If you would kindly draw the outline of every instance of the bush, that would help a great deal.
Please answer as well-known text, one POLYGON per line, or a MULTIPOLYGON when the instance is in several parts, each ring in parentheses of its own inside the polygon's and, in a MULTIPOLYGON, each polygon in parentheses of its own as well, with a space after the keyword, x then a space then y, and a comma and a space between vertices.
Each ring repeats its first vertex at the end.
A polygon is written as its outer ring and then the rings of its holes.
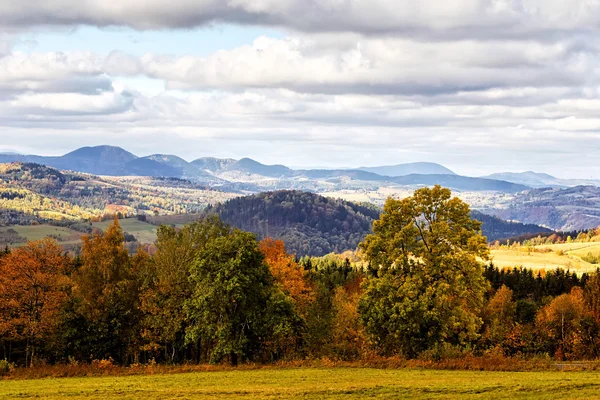
POLYGON ((13 368, 14 368, 13 364, 12 364, 6 360, 0 360, 0 376, 4 376, 9 375, 13 368))
POLYGON ((590 252, 586 255, 581 257, 582 260, 589 263, 594 264, 600 264, 600 255, 596 255, 590 252))

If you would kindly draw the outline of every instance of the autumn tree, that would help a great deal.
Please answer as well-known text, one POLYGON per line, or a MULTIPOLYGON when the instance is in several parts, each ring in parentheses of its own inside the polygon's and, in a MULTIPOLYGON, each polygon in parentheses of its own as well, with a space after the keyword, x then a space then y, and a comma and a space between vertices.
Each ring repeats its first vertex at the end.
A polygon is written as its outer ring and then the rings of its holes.
POLYGON ((388 198, 380 219, 374 222, 373 231, 361 245, 366 259, 381 277, 368 279, 359 307, 359 311, 367 332, 383 353, 390 354, 399 352, 411 357, 440 344, 462 345, 478 337, 478 332, 483 322, 479 315, 483 305, 485 292, 488 286, 483 276, 483 267, 479 259, 489 257, 485 238, 481 234, 481 223, 471 218, 469 206, 458 198, 452 198, 450 190, 436 186, 415 190, 414 195, 401 200, 388 198))
POLYGON ((332 301, 333 314, 331 334, 332 348, 333 353, 338 357, 342 359, 354 359, 360 356, 362 352, 366 347, 367 339, 358 311, 358 306, 361 294, 360 284, 363 277, 357 277, 344 286, 337 287, 334 291, 334 295, 332 301))
POLYGON ((41 344, 56 327, 57 316, 67 298, 67 292, 70 281, 65 273, 71 261, 64 255, 61 247, 53 239, 45 239, 40 241, 30 242, 26 245, 4 255, 0 260, 0 339, 18 341, 24 341, 26 350, 25 359, 26 366, 32 364, 36 356, 36 351, 41 344))
POLYGON ((78 301, 78 312, 84 318, 89 334, 79 340, 85 341, 84 352, 95 358, 111 358, 120 362, 127 362, 138 350, 131 346, 138 334, 139 310, 139 296, 137 279, 128 252, 124 246, 124 234, 116 217, 105 233, 96 233, 92 236, 84 237, 81 254, 81 266, 74 276, 75 285, 74 294, 78 301))
POLYGON ((484 313, 484 322, 485 322, 483 339, 491 346, 500 345, 513 329, 515 322, 517 309, 516 304, 513 300, 513 293, 511 289, 503 285, 493 296, 485 308, 484 313))
POLYGON ((306 272, 296 261, 294 256, 287 253, 283 241, 266 238, 260 242, 260 249, 264 256, 267 263, 276 282, 281 286, 282 290, 292 298, 301 315, 305 315, 309 306, 315 300, 315 295, 307 276, 306 272))
POLYGON ((595 337, 597 333, 597 327, 593 322, 593 315, 586 309, 583 290, 575 286, 570 293, 561 295, 553 299, 551 303, 541 309, 536 316, 536 326, 542 338, 546 343, 546 348, 553 351, 557 358, 562 359, 584 357, 595 345, 595 337))

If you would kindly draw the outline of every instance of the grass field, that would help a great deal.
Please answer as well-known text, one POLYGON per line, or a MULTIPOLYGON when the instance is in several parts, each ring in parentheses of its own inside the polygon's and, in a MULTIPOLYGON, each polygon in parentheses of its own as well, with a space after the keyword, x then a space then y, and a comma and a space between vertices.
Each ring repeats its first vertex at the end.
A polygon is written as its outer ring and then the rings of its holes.
POLYGON ((595 271, 600 265, 592 264, 581 259, 589 253, 600 255, 600 242, 593 242, 589 243, 569 243, 550 245, 544 245, 536 246, 536 249, 542 250, 546 249, 551 251, 547 252, 528 251, 524 248, 492 250, 491 252, 494 264, 499 267, 514 267, 521 266, 535 270, 550 270, 558 268, 569 269, 581 273, 595 271))
POLYGON ((67 228, 51 226, 52 225, 36 225, 32 226, 22 226, 0 227, 0 235, 10 229, 15 230, 19 236, 31 241, 36 241, 51 236, 58 238, 61 244, 77 244, 81 239, 82 234, 67 228))
MULTIPOLYGON (((127 219, 123 219, 119 221, 120 226, 122 227, 124 231, 135 236, 139 243, 155 243, 157 236, 157 226, 144 222, 134 218, 129 218, 127 219)), ((94 227, 105 231, 109 225, 113 223, 113 220, 108 221, 93 223, 94 227)))
POLYGON ((304 368, 300 369, 268 369, 210 372, 164 375, 149 375, 118 377, 98 377, 0 381, 0 399, 19 398, 37 398, 54 399, 66 397, 72 398, 99 399, 115 398, 128 399, 142 398, 147 399, 187 398, 212 399, 356 399, 368 398, 391 399, 562 399, 600 399, 600 372, 490 372, 352 368, 336 368, 326 369, 304 368))

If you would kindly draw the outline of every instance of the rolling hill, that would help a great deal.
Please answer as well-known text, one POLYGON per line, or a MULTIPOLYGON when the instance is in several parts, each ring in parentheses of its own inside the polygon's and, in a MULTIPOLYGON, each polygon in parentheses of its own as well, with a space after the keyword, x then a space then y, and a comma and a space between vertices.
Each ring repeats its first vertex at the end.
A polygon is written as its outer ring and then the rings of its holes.
POLYGON ((499 207, 482 210, 483 212, 494 215, 506 220, 512 220, 546 226, 555 230, 568 231, 588 229, 600 226, 600 187, 590 186, 578 186, 564 189, 554 188, 540 188, 516 194, 509 202, 499 207))
POLYGON ((407 163, 389 166, 369 167, 363 167, 357 168, 360 170, 373 173, 380 175, 393 177, 410 175, 414 174, 425 175, 454 175, 455 173, 447 168, 437 163, 421 162, 414 163, 407 163))

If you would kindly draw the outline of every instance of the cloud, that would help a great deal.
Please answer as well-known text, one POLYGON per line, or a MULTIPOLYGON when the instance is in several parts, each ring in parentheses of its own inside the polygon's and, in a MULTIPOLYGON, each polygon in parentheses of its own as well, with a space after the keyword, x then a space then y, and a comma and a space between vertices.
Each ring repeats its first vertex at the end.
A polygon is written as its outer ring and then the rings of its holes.
POLYGON ((543 43, 532 41, 481 41, 465 40, 450 42, 425 42, 395 38, 364 38, 348 35, 330 41, 328 36, 317 35, 283 39, 259 38, 253 44, 226 51, 220 51, 208 57, 184 56, 180 57, 148 54, 140 58, 141 72, 156 79, 164 79, 170 88, 186 90, 257 88, 285 88, 299 92, 336 93, 405 94, 409 95, 450 93, 495 88, 577 86, 598 79, 598 49, 590 46, 586 49, 577 41, 566 40, 554 43, 543 43))
POLYGON ((62 0, 23 0, 16 2, 0 2, 0 25, 16 28, 51 25, 66 26, 88 25, 103 26, 126 26, 139 29, 189 28, 224 22, 228 23, 278 26, 306 32, 355 32, 371 35, 389 34, 410 36, 471 37, 475 31, 481 36, 496 37, 531 35, 545 36, 563 32, 577 32, 596 29, 600 20, 600 3, 587 0, 575 0, 567 2, 560 0, 448 0, 441 2, 437 0, 298 0, 173 0, 166 2, 162 0, 139 0, 117 1, 93 0, 82 1, 62 0))
POLYGON ((0 83, 0 138, 3 146, 38 153, 63 153, 79 146, 107 143, 120 145, 141 155, 159 152, 175 153, 190 159, 208 155, 228 157, 252 156, 264 162, 303 165, 351 166, 434 160, 466 174, 479 175, 505 169, 533 169, 563 175, 600 177, 600 168, 580 162, 600 153, 600 96, 598 28, 600 24, 600 2, 581 0, 463 0, 433 1, 395 0, 172 0, 84 1, 48 0, 41 2, 0 2, 0 83), (116 50, 106 53, 92 51, 20 52, 13 47, 19 32, 67 29, 84 24, 99 26, 125 26, 140 30, 190 28, 225 23, 283 27, 289 34, 286 38, 259 37, 251 44, 206 55, 169 54, 170 48, 156 48, 156 52, 138 56, 116 50), (157 91, 138 91, 135 80, 156 82, 157 91))
POLYGON ((88 52, 62 53, 64 52, 26 54, 18 52, 14 52, 0 59, 0 93, 18 93, 30 91, 35 92, 68 92, 93 93, 111 89, 111 81, 103 71, 103 58, 88 52))

